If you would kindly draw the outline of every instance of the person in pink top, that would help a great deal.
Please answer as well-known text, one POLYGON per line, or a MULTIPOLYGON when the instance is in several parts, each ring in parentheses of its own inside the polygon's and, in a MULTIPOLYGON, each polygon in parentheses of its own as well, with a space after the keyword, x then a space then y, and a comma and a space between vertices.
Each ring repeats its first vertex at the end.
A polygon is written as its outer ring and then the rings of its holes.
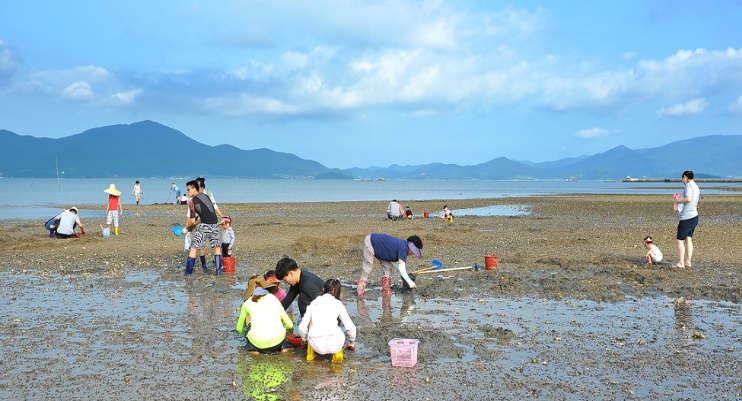
POLYGON ((269 283, 276 285, 277 289, 276 293, 274 294, 281 302, 285 298, 286 294, 285 290, 280 287, 280 280, 277 280, 275 270, 268 270, 263 276, 265 280, 269 283))

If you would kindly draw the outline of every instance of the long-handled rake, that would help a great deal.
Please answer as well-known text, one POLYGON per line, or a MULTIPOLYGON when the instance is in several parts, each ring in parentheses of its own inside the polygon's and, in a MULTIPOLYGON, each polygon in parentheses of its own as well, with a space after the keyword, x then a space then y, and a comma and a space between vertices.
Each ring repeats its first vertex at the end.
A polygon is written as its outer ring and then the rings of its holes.
POLYGON ((426 270, 418 273, 416 274, 421 274, 434 273, 451 271, 466 270, 479 271, 479 269, 478 265, 471 265, 473 266, 460 267, 443 269, 433 270, 426 270))

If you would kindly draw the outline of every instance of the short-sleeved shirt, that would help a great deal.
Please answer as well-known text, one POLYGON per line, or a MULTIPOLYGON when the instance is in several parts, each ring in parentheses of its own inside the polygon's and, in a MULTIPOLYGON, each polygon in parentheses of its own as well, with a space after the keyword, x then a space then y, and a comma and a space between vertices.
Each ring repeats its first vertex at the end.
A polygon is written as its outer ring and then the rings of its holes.
POLYGON ((74 234, 74 228, 75 224, 81 225, 79 217, 76 213, 68 210, 63 212, 59 216, 59 223, 57 228, 57 232, 61 234, 68 235, 74 234))
POLYGON ((392 216, 401 216, 401 205, 397 202, 393 201, 389 203, 388 208, 388 214, 392 216))
POLYGON ((698 216, 697 206, 699 199, 700 195, 700 191, 695 181, 690 181, 684 186, 683 197, 684 198, 691 196, 691 202, 683 204, 683 208, 679 211, 678 216, 679 220, 687 220, 698 216))
POLYGON ((400 260, 406 263, 409 248, 406 240, 405 240, 385 234, 373 233, 370 236, 372 246, 374 250, 374 256, 381 261, 396 262, 400 260))

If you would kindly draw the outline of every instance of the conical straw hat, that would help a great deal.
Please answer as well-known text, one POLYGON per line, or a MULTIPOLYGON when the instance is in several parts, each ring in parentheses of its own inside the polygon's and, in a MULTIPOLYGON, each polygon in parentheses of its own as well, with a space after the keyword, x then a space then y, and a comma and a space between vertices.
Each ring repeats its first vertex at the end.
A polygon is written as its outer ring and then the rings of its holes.
POLYGON ((103 192, 116 196, 120 196, 121 194, 121 193, 116 187, 114 183, 110 184, 109 188, 104 190, 103 192))

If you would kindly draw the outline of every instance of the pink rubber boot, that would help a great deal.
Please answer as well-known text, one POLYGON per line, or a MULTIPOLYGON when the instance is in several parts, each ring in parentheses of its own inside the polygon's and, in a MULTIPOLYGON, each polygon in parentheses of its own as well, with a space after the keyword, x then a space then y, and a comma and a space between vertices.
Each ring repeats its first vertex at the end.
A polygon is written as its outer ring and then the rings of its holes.
POLYGON ((366 281, 364 280, 358 280, 357 285, 357 296, 360 297, 364 295, 366 286, 366 281))
POLYGON ((388 295, 392 294, 391 287, 391 277, 383 277, 382 280, 382 286, 383 294, 388 295))

